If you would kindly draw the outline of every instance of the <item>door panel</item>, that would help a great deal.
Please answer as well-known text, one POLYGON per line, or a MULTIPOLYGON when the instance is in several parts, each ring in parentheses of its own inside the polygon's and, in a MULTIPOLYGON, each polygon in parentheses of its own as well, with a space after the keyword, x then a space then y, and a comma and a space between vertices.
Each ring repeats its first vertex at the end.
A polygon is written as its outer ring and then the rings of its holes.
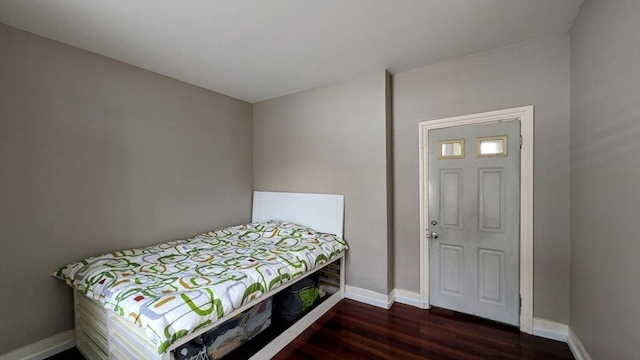
POLYGON ((453 127, 429 131, 429 225, 429 232, 438 232, 438 238, 429 238, 430 260, 430 304, 515 325, 519 325, 519 246, 520 170, 520 123, 516 121, 503 121, 498 123, 453 127))
POLYGON ((506 184, 504 180, 504 168, 479 168, 479 190, 478 194, 479 212, 479 231, 486 231, 504 233, 504 224, 505 196, 506 184))
POLYGON ((462 210, 462 169, 450 169, 448 170, 441 170, 441 174, 440 178, 441 184, 441 192, 440 196, 441 202, 441 213, 442 225, 455 228, 461 228, 462 210))
POLYGON ((464 277, 463 279, 464 269, 463 248, 460 246, 456 246, 441 244, 441 260, 440 262, 442 267, 441 272, 441 291, 451 295, 459 296, 463 296, 463 291, 464 277))
POLYGON ((504 277, 505 271, 504 260, 504 253, 505 252, 487 249, 479 249, 479 266, 478 270, 479 278, 479 287, 478 300, 496 304, 505 305, 505 293, 504 277))

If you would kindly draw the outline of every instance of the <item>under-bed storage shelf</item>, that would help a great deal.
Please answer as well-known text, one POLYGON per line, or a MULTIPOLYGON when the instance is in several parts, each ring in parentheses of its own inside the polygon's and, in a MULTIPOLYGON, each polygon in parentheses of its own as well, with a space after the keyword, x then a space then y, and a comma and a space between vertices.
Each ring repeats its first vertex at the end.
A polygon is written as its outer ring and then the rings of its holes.
MULTIPOLYGON (((320 276, 320 286, 324 293, 310 308, 297 319, 290 321, 283 320, 276 313, 273 313, 271 326, 242 346, 222 358, 223 359, 264 359, 266 354, 263 350, 269 347, 269 344, 273 342, 281 336, 288 336, 287 331, 296 332, 301 325, 307 323, 302 330, 304 330, 338 302, 342 297, 340 291, 341 260, 337 260, 317 271, 320 276), (337 274, 337 280, 331 288, 323 288, 322 281, 328 271, 332 274, 337 274)), ((299 333, 296 333, 291 339, 295 338, 299 333)))
MULTIPOLYGON (((233 317, 238 313, 247 309, 304 278, 301 277, 249 303, 226 316, 219 321, 195 333, 185 336, 170 346, 166 354, 158 355, 153 345, 146 337, 143 330, 114 313, 103 308, 96 302, 75 291, 76 339, 78 349, 88 360, 131 359, 174 360, 173 350, 233 317)), ((320 268, 305 274, 306 277, 316 272, 320 275, 321 289, 325 294, 316 304, 297 320, 288 323, 276 321, 272 326, 233 352, 227 355, 225 359, 238 359, 249 358, 262 360, 270 358, 276 354, 297 336, 341 300, 344 295, 344 253, 337 258, 320 268)))
POLYGON ((339 291, 341 287, 340 281, 341 279, 341 271, 339 262, 334 262, 319 271, 320 275, 320 290, 327 293, 332 294, 339 291))

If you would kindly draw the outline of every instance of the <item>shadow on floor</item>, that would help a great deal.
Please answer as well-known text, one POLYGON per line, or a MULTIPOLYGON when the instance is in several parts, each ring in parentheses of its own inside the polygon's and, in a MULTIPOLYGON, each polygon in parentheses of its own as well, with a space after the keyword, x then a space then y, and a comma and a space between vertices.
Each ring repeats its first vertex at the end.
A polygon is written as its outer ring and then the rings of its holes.
POLYGON ((85 360, 85 359, 79 351, 74 347, 74 348, 65 351, 48 358, 45 360, 85 360))

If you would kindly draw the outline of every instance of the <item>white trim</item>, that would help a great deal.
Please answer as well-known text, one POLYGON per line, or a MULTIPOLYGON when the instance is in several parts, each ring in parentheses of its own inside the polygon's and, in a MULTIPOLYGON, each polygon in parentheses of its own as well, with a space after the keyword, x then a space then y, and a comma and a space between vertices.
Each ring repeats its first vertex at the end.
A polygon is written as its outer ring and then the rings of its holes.
POLYGON ((395 302, 416 307, 423 309, 427 309, 427 304, 421 302, 420 294, 415 292, 399 289, 393 289, 394 298, 395 302))
POLYGON ((75 333, 74 329, 72 329, 50 337, 25 346, 0 356, 0 360, 42 360, 69 349, 73 348, 75 345, 75 333))
POLYGON ((567 342, 568 335, 569 329, 568 325, 547 320, 546 319, 534 318, 533 336, 534 335, 541 337, 558 341, 567 342))
POLYGON ((576 360, 591 360, 591 358, 573 330, 569 328, 567 343, 572 353, 576 360))
POLYGON ((387 295, 379 293, 369 290, 349 285, 345 285, 345 290, 344 297, 346 298, 374 306, 386 309, 389 309, 393 303, 393 291, 387 295))
POLYGON ((533 106, 522 107, 435 120, 419 122, 419 130, 420 222, 420 302, 429 308, 429 276, 428 272, 429 248, 426 237, 428 226, 426 222, 428 215, 428 194, 426 190, 428 185, 428 130, 467 125, 494 122, 509 119, 515 119, 521 122, 521 134, 523 141, 521 152, 520 237, 520 294, 522 301, 520 315, 520 331, 531 334, 533 331, 533 189, 534 126, 534 125, 533 106))

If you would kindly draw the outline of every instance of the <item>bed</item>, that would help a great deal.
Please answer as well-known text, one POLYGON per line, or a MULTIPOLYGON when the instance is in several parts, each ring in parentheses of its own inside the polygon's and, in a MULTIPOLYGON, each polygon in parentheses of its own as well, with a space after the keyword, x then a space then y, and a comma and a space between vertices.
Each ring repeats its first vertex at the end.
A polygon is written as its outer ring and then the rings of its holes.
POLYGON ((342 298, 344 291, 344 256, 347 246, 342 238, 343 216, 343 195, 260 192, 255 191, 251 223, 216 230, 184 240, 173 241, 145 248, 127 250, 106 254, 63 266, 54 274, 73 287, 76 324, 76 345, 87 359, 174 359, 174 350, 311 274, 324 271, 340 280, 325 289, 328 294, 325 300, 256 353, 252 358, 265 359, 273 356, 342 298))

